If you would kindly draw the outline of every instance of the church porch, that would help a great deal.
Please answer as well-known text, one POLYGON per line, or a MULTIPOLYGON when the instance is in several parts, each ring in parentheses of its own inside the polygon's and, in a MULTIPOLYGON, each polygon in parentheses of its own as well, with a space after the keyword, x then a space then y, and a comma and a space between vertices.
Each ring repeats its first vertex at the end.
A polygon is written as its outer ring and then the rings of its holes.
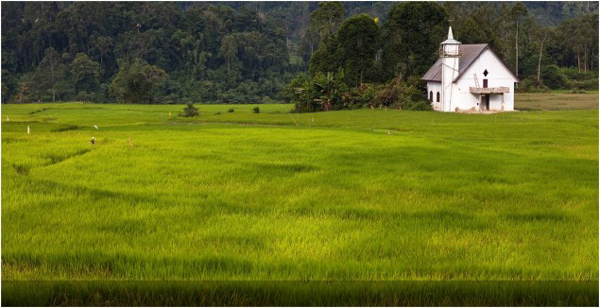
POLYGON ((483 113, 492 112, 505 111, 505 103, 504 94, 509 93, 510 89, 507 87, 499 87, 489 88, 485 87, 481 88, 477 87, 470 87, 469 89, 470 93, 479 96, 478 108, 477 112, 483 113), (490 103, 492 100, 497 102, 494 106, 490 103))

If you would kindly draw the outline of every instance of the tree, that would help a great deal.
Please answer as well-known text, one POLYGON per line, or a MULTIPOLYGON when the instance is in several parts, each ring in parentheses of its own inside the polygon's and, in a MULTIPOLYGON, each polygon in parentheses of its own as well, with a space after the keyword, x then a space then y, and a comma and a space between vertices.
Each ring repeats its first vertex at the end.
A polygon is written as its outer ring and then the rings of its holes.
POLYGON ((319 44, 319 47, 314 53, 310 59, 309 66, 309 72, 312 76, 319 72, 327 73, 328 72, 335 72, 343 65, 343 61, 341 57, 341 50, 338 43, 337 37, 335 34, 327 37, 319 44))
POLYGON ((120 69, 110 85, 111 92, 118 97, 121 102, 142 103, 153 103, 157 101, 156 97, 160 95, 156 91, 161 83, 168 78, 168 74, 163 70, 140 59, 136 59, 132 64, 122 63, 120 69))
POLYGON ((567 87, 567 79, 565 75, 561 73, 560 68, 556 65, 549 65, 544 68, 542 73, 543 77, 543 83, 552 89, 563 89, 567 87))
POLYGON ((536 33, 536 41, 538 42, 539 46, 539 53, 537 69, 537 80, 540 81, 541 69, 542 59, 544 47, 544 44, 548 38, 551 34, 551 30, 547 28, 540 28, 536 33))
POLYGON ((413 75, 422 75, 437 58, 437 50, 447 31, 448 23, 448 17, 444 8, 433 2, 406 2, 392 6, 384 26, 383 63, 386 63, 384 73, 387 80, 400 75, 406 80, 413 75))
POLYGON ((343 81, 344 77, 343 71, 340 71, 336 74, 329 72, 325 74, 321 73, 316 74, 312 84, 319 95, 318 99, 313 97, 313 101, 319 103, 323 111, 328 111, 334 109, 341 109, 336 107, 342 107, 340 105, 343 93, 347 90, 347 88, 343 81))
POLYGON ((300 48, 302 57, 305 62, 309 62, 315 51, 316 47, 318 47, 319 41, 319 35, 312 28, 308 28, 305 32, 300 42, 300 48))
POLYGON ((100 56, 100 63, 102 66, 104 56, 108 53, 110 49, 113 45, 113 40, 111 37, 107 36, 100 36, 95 39, 95 46, 100 56))
POLYGON ((230 63, 236 59, 237 51, 237 45, 236 38, 232 35, 225 35, 221 41, 220 54, 226 59, 227 63, 227 71, 228 77, 230 74, 230 63))
POLYGON ((360 14, 349 18, 343 23, 338 32, 338 40, 342 58, 345 65, 344 70, 348 84, 359 85, 363 82, 366 73, 369 68, 373 67, 376 53, 379 48, 380 38, 380 29, 371 16, 367 14, 360 14))
POLYGON ((29 99, 29 82, 25 80, 24 80, 19 83, 19 89, 16 98, 19 103, 27 102, 29 99))
POLYGON ((472 44, 488 42, 489 40, 489 35, 484 30, 483 26, 476 21, 473 17, 469 17, 462 23, 461 27, 457 29, 456 37, 461 43, 466 44, 472 44))
POLYGON ((319 33, 322 40, 330 36, 336 32, 337 28, 343 20, 345 13, 345 9, 341 2, 320 2, 317 9, 312 12, 310 16, 311 28, 312 31, 319 33))
POLYGON ((52 94, 52 101, 56 102, 56 83, 64 77, 65 73, 65 67, 62 62, 62 58, 54 48, 51 47, 46 49, 44 58, 37 67, 33 77, 36 82, 36 87, 45 93, 45 89, 50 89, 52 94))
POLYGON ((75 83, 75 87, 76 91, 83 91, 92 92, 98 89, 99 83, 100 67, 98 63, 90 59, 86 54, 82 53, 78 53, 75 58, 71 64, 71 71, 73 75, 75 83))
POLYGON ((311 35, 318 34, 319 39, 317 39, 319 47, 313 54, 311 46, 311 55, 309 65, 309 71, 311 75, 321 72, 335 72, 340 68, 341 62, 338 46, 337 36, 335 34, 338 27, 343 20, 346 11, 340 2, 320 2, 318 7, 310 15, 310 28, 306 35, 311 35))
POLYGON ((527 15, 527 8, 521 3, 517 1, 511 9, 511 15, 514 20, 516 26, 515 37, 515 74, 518 78, 519 72, 519 23, 521 18, 527 15))

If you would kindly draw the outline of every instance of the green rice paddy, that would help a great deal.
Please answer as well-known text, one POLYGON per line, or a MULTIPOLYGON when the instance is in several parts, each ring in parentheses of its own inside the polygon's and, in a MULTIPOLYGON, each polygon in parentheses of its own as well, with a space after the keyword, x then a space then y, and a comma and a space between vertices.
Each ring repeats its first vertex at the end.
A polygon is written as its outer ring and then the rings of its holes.
MULTIPOLYGON (((559 281, 598 282, 598 185, 598 110, 527 111, 489 115, 457 114, 371 109, 290 115, 291 105, 260 105, 261 113, 253 113, 253 105, 197 105, 202 115, 190 119, 177 117, 182 105, 159 106, 67 103, 60 104, 2 105, 2 281, 340 281, 559 281), (88 143, 93 135, 97 144, 88 143)), ((597 93, 583 97, 597 104, 597 93)), ((592 304, 598 302, 597 288, 592 304)))

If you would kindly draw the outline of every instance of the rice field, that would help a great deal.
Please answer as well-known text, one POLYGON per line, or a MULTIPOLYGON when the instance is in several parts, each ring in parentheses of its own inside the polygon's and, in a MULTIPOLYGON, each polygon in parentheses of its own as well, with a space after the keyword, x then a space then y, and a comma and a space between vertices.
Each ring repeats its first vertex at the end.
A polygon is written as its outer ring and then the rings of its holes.
MULTIPOLYGON (((198 105, 201 115, 196 118, 177 117, 182 105, 157 106, 77 103, 2 105, 2 282, 54 281, 202 281, 357 282, 481 281, 532 282, 557 281, 592 283, 590 304, 598 304, 598 94, 583 94, 589 109, 578 109, 580 98, 572 109, 527 111, 487 115, 475 115, 371 109, 305 114, 288 113, 293 106, 284 104, 260 105, 260 114, 251 110, 257 105, 198 105)), ((530 95, 516 106, 530 109, 536 96, 530 95)), ((552 94, 567 102, 571 94, 552 94)), ((248 304, 242 300, 228 304, 248 304)))

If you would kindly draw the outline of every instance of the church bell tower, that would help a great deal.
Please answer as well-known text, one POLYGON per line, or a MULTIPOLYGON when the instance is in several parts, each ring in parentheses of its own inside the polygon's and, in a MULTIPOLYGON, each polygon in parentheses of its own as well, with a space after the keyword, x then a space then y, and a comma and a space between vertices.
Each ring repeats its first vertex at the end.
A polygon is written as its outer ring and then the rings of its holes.
POLYGON ((461 43, 455 40, 454 40, 451 25, 448 31, 448 39, 441 43, 440 52, 440 56, 442 64, 442 75, 441 79, 442 87, 442 106, 441 110, 447 112, 451 112, 454 107, 452 105, 452 96, 454 85, 454 80, 457 76, 459 71, 460 47, 461 43))

